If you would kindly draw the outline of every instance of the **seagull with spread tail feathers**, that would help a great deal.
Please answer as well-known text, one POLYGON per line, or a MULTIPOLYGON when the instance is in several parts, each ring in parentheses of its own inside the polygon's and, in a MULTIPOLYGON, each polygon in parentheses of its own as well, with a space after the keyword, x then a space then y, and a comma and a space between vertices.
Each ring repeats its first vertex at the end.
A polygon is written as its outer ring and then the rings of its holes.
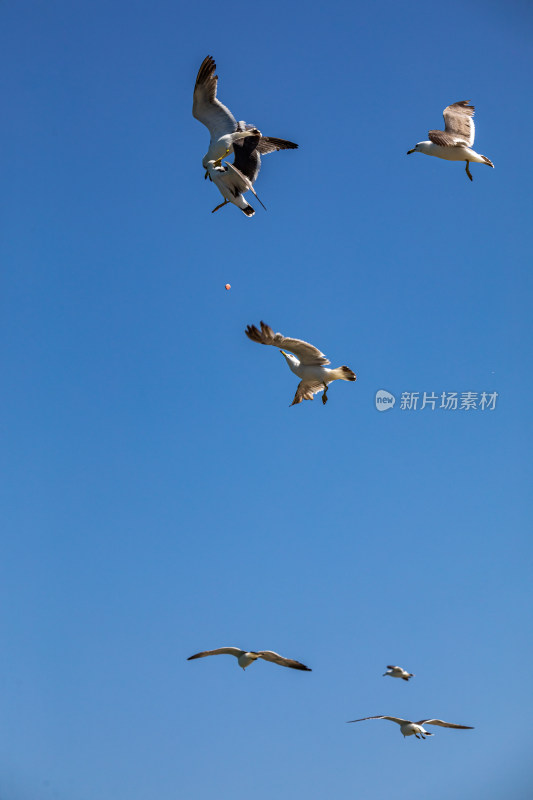
POLYGON ((305 400, 312 400, 315 393, 323 391, 322 400, 324 405, 327 401, 327 392, 329 384, 335 380, 356 381, 356 375, 349 367, 343 366, 333 369, 329 369, 324 365, 331 364, 326 356, 314 346, 302 340, 285 337, 280 333, 274 333, 271 327, 260 321, 261 331, 255 325, 248 325, 245 332, 252 341, 265 345, 271 345, 279 348, 292 372, 301 379, 291 406, 298 404, 305 400))
POLYGON ((460 101, 446 107, 443 112, 445 131, 432 130, 428 133, 429 141, 420 142, 406 154, 417 152, 453 161, 466 161, 466 172, 470 180, 473 180, 469 167, 470 162, 482 163, 494 168, 494 164, 487 157, 472 150, 475 134, 475 127, 473 119, 475 108, 466 101, 460 101))

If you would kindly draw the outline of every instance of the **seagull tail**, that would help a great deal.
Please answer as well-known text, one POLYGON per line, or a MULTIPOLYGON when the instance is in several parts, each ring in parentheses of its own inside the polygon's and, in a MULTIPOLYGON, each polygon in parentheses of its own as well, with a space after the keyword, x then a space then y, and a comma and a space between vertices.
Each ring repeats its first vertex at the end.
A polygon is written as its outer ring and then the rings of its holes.
POLYGON ((483 162, 493 168, 494 168, 494 164, 491 161, 491 160, 486 157, 482 155, 483 162))
POLYGON ((348 367, 344 365, 340 367, 336 370, 337 374, 336 378, 349 381, 356 381, 356 376, 354 372, 348 367))
POLYGON ((254 211, 253 207, 248 204, 248 205, 241 209, 246 216, 251 217, 255 214, 255 209, 254 211))

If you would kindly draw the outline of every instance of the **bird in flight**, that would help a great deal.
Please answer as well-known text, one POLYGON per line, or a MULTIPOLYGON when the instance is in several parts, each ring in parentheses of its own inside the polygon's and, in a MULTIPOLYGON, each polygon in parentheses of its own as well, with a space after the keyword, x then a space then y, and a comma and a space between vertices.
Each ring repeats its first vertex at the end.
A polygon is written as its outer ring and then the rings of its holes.
POLYGON ((418 152, 452 161, 466 161, 466 172, 470 180, 473 180, 469 167, 470 162, 482 163, 494 167, 493 163, 485 156, 479 154, 472 149, 475 135, 475 128, 473 119, 475 106, 469 105, 470 101, 460 101, 446 107, 443 112, 445 127, 444 131, 432 130, 428 133, 429 141, 419 142, 413 149, 409 150, 407 154, 418 152))
POLYGON ((274 333, 271 327, 260 321, 261 331, 255 325, 248 325, 245 332, 252 341, 266 345, 271 345, 279 348, 289 367, 301 380, 298 386, 291 406, 300 403, 304 400, 312 400, 315 393, 323 391, 322 400, 324 405, 327 401, 327 393, 329 384, 335 380, 356 381, 356 375, 349 367, 343 366, 333 369, 329 369, 324 365, 331 364, 326 356, 314 346, 302 340, 284 337, 281 333, 274 333))
MULTIPOLYGON (((219 161, 227 155, 232 152, 234 141, 253 135, 252 131, 256 130, 253 125, 248 125, 243 121, 237 122, 230 110, 217 99, 217 89, 218 77, 215 73, 217 65, 211 56, 207 56, 201 64, 196 81, 193 96, 193 116, 205 125, 209 130, 211 137, 209 148, 202 162, 205 169, 209 161, 219 161)), ((272 137, 265 137, 261 136, 257 146, 261 155, 284 149, 296 149, 298 145, 290 141, 272 137)))
POLYGON ((414 677, 414 674, 408 672, 401 667, 397 666, 387 665, 387 672, 382 675, 385 676, 390 676, 396 678, 401 678, 406 681, 409 681, 410 677, 414 677))
POLYGON ((237 658, 238 664, 243 670, 259 658, 272 662, 285 667, 305 671, 311 671, 311 669, 298 661, 286 658, 272 651, 267 650, 261 651, 248 651, 242 650, 236 647, 224 647, 207 651, 203 651, 188 658, 187 660, 192 660, 209 656, 221 654, 228 654, 237 658))
POLYGON ((234 163, 218 164, 214 161, 208 161, 207 166, 207 171, 210 178, 215 184, 225 199, 223 203, 219 204, 213 210, 212 214, 230 202, 234 204, 249 218, 255 214, 254 208, 242 197, 246 191, 250 190, 265 209, 253 186, 260 168, 260 156, 257 149, 261 136, 260 130, 254 129, 252 135, 240 140, 234 141, 234 163))
POLYGON ((423 725, 427 724, 456 729, 473 729, 472 726, 467 726, 449 723, 438 719, 425 719, 415 722, 390 716, 373 716, 349 721, 349 723, 362 721, 370 719, 383 719, 392 721, 400 725, 400 730, 404 737, 413 735, 417 738, 425 739, 428 736, 432 736, 433 734, 424 729, 423 725))

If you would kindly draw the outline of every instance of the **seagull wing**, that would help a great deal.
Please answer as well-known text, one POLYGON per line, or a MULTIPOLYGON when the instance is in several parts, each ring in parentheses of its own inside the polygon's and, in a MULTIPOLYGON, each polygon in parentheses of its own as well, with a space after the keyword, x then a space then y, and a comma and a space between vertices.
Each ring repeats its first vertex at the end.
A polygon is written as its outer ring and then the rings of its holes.
POLYGON ((255 135, 246 137, 235 141, 233 145, 234 155, 234 159, 233 166, 237 169, 253 183, 255 182, 259 173, 261 165, 261 158, 258 148, 261 138, 260 132, 256 129, 251 130, 257 131, 255 135))
POLYGON ((238 657, 242 655, 245 651, 235 647, 223 647, 216 649, 207 651, 203 651, 191 656, 186 660, 192 660, 208 656, 220 654, 228 654, 238 657))
POLYGON ((259 153, 262 155, 274 152, 279 150, 292 149, 297 149, 298 145, 290 141, 272 137, 261 137, 258 147, 259 153))
POLYGON ((392 721, 400 725, 410 722, 407 720, 390 716, 372 716, 355 720, 348 721, 349 723, 354 722, 362 721, 372 719, 383 719, 392 721))
POLYGON ((473 729, 473 726, 467 726, 449 723, 438 719, 426 719, 420 721, 415 724, 419 725, 430 724, 443 727, 458 729, 473 729))
POLYGON ((400 667, 391 665, 387 665, 387 669, 396 670, 402 669, 400 667))
POLYGON ((260 658, 283 666, 299 670, 310 671, 312 670, 296 660, 288 659, 272 651, 265 650, 267 651, 257 651, 260 658))
POLYGON ((475 130, 475 126, 473 120, 474 110, 474 106, 469 105, 469 101, 460 101, 449 106, 444 109, 443 114, 445 125, 445 131, 429 131, 429 137, 431 141, 442 146, 452 146, 465 145, 470 147, 474 144, 475 130))
POLYGON ((325 389, 324 383, 317 380, 302 380, 298 385, 293 401, 290 406, 301 403, 304 400, 313 400, 313 395, 325 389))
POLYGON ((209 129, 212 139, 216 140, 226 134, 235 132, 237 128, 237 123, 230 110, 216 98, 218 77, 215 73, 216 67, 215 61, 211 56, 207 56, 202 63, 197 76, 193 97, 193 116, 205 125, 209 129))
POLYGON ((245 331, 247 336, 253 341, 266 345, 271 345, 289 351, 297 356, 301 364, 310 366, 325 365, 330 363, 326 356, 314 346, 302 340, 294 339, 285 337, 280 333, 274 333, 272 329, 261 320, 261 331, 254 325, 249 325, 245 331))
POLYGON ((227 163, 226 166, 228 171, 227 172, 228 179, 227 183, 232 186, 235 196, 249 190, 251 191, 266 211, 266 208, 258 196, 249 178, 244 175, 231 163, 227 163))

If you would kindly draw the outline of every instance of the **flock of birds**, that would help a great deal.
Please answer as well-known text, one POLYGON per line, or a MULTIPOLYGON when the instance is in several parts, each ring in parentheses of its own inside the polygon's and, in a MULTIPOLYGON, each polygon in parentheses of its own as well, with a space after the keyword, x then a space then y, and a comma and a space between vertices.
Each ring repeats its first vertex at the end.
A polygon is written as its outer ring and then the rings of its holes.
MULTIPOLYGON (((238 122, 229 109, 217 99, 218 78, 214 59, 208 55, 201 64, 195 84, 193 98, 193 116, 207 127, 211 137, 208 151, 202 161, 206 175, 218 188, 224 199, 212 213, 231 202, 251 218, 255 213, 253 208, 243 196, 248 190, 261 202, 254 188, 261 166, 261 156, 278 150, 295 149, 299 146, 288 140, 263 136, 259 129, 242 121, 238 122), (233 164, 225 160, 232 152, 234 156, 233 164)), ((322 391, 322 403, 326 404, 329 384, 336 380, 355 381, 357 376, 348 366, 328 368, 329 360, 318 348, 303 340, 285 337, 261 321, 260 328, 248 324, 245 333, 252 342, 278 347, 292 372, 301 378, 291 405, 296 405, 322 391)), ((478 154, 472 149, 475 133, 473 118, 475 108, 467 101, 460 101, 446 107, 443 112, 445 127, 444 131, 432 130, 428 133, 429 141, 420 142, 407 153, 419 152, 451 161, 465 161, 468 179, 473 180, 469 167, 471 162, 495 166, 486 156, 478 154)), ((233 655, 243 670, 259 659, 301 671, 312 670, 297 660, 286 658, 271 650, 246 651, 236 647, 222 647, 217 649, 203 651, 190 656, 188 661, 221 654, 233 655)), ((348 721, 357 722, 372 719, 383 719, 397 723, 404 737, 413 736, 421 740, 433 735, 423 725, 432 725, 455 729, 472 729, 472 726, 459 725, 432 718, 420 720, 416 722, 392 716, 378 715, 348 721)), ((384 675, 408 681, 415 676, 401 667, 389 665, 384 675)))
MULTIPOLYGON (((217 97, 218 78, 214 59, 208 55, 202 63, 198 72, 193 95, 193 116, 207 127, 211 137, 208 151, 202 162, 207 177, 216 185, 225 200, 213 209, 213 213, 229 203, 233 203, 248 217, 255 215, 255 210, 243 197, 250 190, 264 208, 254 188, 261 166, 261 156, 278 150, 297 149, 298 145, 290 141, 273 137, 266 137, 254 126, 243 121, 238 122, 232 113, 217 97), (232 152, 234 156, 233 164, 223 160, 232 152)), ((429 140, 417 143, 407 154, 417 152, 451 161, 465 161, 468 179, 473 180, 469 166, 471 162, 494 166, 490 159, 472 150, 475 135, 474 108, 468 101, 459 101, 446 107, 443 112, 445 130, 429 130, 429 140)))
MULTIPOLYGON (((246 651, 236 647, 230 646, 200 652, 191 656, 187 660, 193 660, 209 656, 224 654, 231 655, 237 658, 238 665, 244 670, 256 660, 261 659, 286 667, 302 671, 312 671, 309 667, 296 660, 284 657, 273 651, 266 650, 260 651, 246 651)), ((380 716, 373 716, 347 721, 351 723, 373 719, 383 719, 395 722, 400 726, 400 730, 404 737, 413 735, 417 738, 422 739, 434 735, 423 727, 425 724, 456 729, 473 729, 473 727, 446 722, 440 719, 428 718, 416 722, 391 716, 382 715, 380 716)), ((389 665, 384 675, 409 681, 414 675, 398 666, 389 665)))

